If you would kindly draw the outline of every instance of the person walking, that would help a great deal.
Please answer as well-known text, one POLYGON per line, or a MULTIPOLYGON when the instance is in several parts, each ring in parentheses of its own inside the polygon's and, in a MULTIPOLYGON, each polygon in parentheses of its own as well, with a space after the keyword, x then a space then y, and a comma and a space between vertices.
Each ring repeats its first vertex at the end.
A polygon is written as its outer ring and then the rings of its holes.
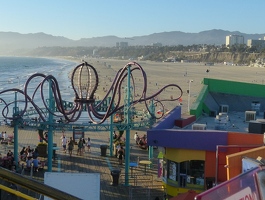
POLYGON ((65 136, 63 136, 62 141, 62 146, 65 153, 66 153, 66 150, 67 140, 65 136))
POLYGON ((88 136, 87 141, 87 147, 89 153, 91 150, 91 140, 88 136))
POLYGON ((2 138, 3 136, 3 141, 7 141, 7 135, 6 131, 4 132, 3 133, 2 138))
POLYGON ((86 142, 85 138, 82 138, 83 144, 82 151, 83 155, 85 152, 86 142))
POLYGON ((124 154, 124 150, 122 146, 120 146, 120 149, 118 151, 118 155, 119 165, 122 165, 123 158, 124 154))
POLYGON ((80 156, 82 155, 83 145, 83 140, 84 139, 80 138, 78 144, 77 155, 81 155, 80 156))
POLYGON ((72 156, 72 152, 74 147, 74 141, 71 136, 70 139, 68 142, 68 149, 70 157, 72 156))
POLYGON ((134 139, 136 143, 137 145, 138 143, 139 137, 137 132, 135 132, 134 139))

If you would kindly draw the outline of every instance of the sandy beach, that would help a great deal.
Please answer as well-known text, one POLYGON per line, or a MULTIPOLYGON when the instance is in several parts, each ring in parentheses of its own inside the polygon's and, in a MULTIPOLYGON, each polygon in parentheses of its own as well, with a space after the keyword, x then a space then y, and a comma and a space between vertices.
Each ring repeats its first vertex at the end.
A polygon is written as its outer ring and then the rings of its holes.
MULTIPOLYGON (((148 85, 147 84, 148 95, 151 95, 155 93, 162 87, 168 84, 175 84, 179 85, 183 92, 182 99, 182 113, 187 113, 188 95, 187 90, 190 89, 190 106, 195 101, 202 87, 202 80, 205 78, 228 80, 258 84, 265 84, 265 73, 263 68, 243 66, 236 66, 220 64, 216 64, 212 66, 206 66, 205 63, 184 63, 162 62, 140 61, 135 61, 143 68, 147 75, 148 85)), ((95 67, 99 75, 99 86, 96 95, 101 99, 105 95, 106 91, 110 88, 111 82, 115 76, 118 70, 122 68, 130 62, 132 61, 127 60, 101 59, 89 58, 84 60, 95 67)), ((179 105, 179 102, 169 102, 165 104, 165 108, 169 110, 179 105)), ((168 98, 172 95, 174 96, 174 92, 170 90, 167 90, 162 93, 163 98, 168 98)), ((78 63, 81 60, 74 60, 78 63)))
MULTIPOLYGON (((209 78, 231 80, 259 84, 264 84, 264 68, 252 68, 244 66, 228 66, 220 64, 212 66, 207 66, 203 63, 168 63, 144 62, 140 61, 138 62, 143 68, 147 74, 148 90, 148 94, 153 94, 164 85, 174 83, 179 85, 183 89, 182 104, 182 113, 187 113, 187 109, 189 82, 190 82, 191 103, 194 101, 200 92, 203 78, 209 78), (206 72, 207 68, 210 72, 206 72), (193 83, 189 81, 193 79, 193 83)), ((84 164, 83 161, 92 160, 94 161, 100 157, 100 145, 104 144, 108 144, 109 132, 85 132, 85 138, 90 137, 92 141, 92 154, 81 157, 75 156, 75 159, 83 159, 79 166, 76 165, 69 170, 69 163, 72 163, 62 150, 61 143, 61 138, 62 132, 58 130, 53 132, 53 140, 60 148, 57 152, 61 158, 61 162, 53 162, 53 170, 64 170, 64 172, 80 172, 80 170, 87 170, 86 167, 91 167, 95 171, 99 170, 103 177, 104 181, 109 184, 111 179, 108 166, 103 168, 101 160, 98 165, 84 164)), ((94 66, 97 70, 99 75, 99 86, 96 95, 101 99, 106 93, 105 91, 109 89, 113 79, 119 69, 123 68, 130 61, 123 60, 101 59, 91 59, 93 58, 85 60, 90 64, 94 66)), ((34 149, 39 142, 38 131, 34 128, 25 128, 18 131, 18 148, 20 151, 23 146, 30 146, 34 149)), ((13 144, 4 145, 0 145, 0 152, 2 155, 6 155, 7 151, 15 149, 13 144)), ((12 135, 14 128, 3 125, 0 127, 0 131, 6 131, 8 135, 12 135)), ((139 147, 132 145, 131 150, 131 155, 135 156, 139 156, 139 147)), ((170 109, 180 104, 178 102, 173 102, 170 104, 166 104, 166 108, 170 109)), ((136 144, 133 138, 135 131, 131 129, 130 140, 131 144, 136 144)), ((162 94, 167 97, 173 93, 170 89, 165 91, 166 92, 162 94)), ((72 131, 65 131, 67 138, 72 137, 72 131)), ((147 157, 147 151, 141 152, 143 157, 147 157)), ((140 136, 146 133, 145 131, 137 131, 140 136)), ((77 66, 80 62, 79 60, 75 60, 77 66)), ((101 192, 102 193, 106 190, 103 188, 101 192)), ((141 78, 137 79, 141 83, 141 78)), ((116 160, 112 162, 116 164, 116 160)))
MULTIPOLYGON (((147 84, 148 95, 153 94, 159 90, 162 86, 173 83, 179 85, 183 91, 182 100, 182 113, 187 113, 188 95, 187 91, 189 88, 189 80, 194 80, 190 84, 190 91, 191 95, 190 100, 190 106, 200 92, 202 85, 201 83, 204 78, 210 78, 245 82, 259 84, 264 84, 264 75, 265 73, 263 68, 256 68, 244 66, 230 66, 219 64, 212 66, 207 66, 203 63, 161 63, 146 61, 137 61, 144 69, 147 75, 148 85, 147 84), (207 68, 210 72, 206 73, 207 68)), ((117 72, 120 69, 131 61, 125 60, 99 59, 88 58, 86 61, 95 67, 99 75, 99 86, 96 95, 101 99, 105 96, 106 92, 110 87, 111 83, 117 72)), ((23 143, 20 145, 37 144, 38 140, 37 134, 37 130, 25 130, 21 129, 23 135, 28 134, 28 140, 23 143)), ((166 109, 171 109, 179 105, 179 102, 172 102, 168 103, 165 103, 166 109)), ((13 128, 6 126, 1 126, 0 131, 7 131, 8 134, 12 134, 13 128)), ((171 96, 173 91, 169 90, 162 94, 166 96, 171 96)), ((77 64, 82 63, 78 59, 74 60, 77 64)), ((5 145, 0 151, 4 152, 6 147, 5 145)), ((144 132, 140 132, 140 134, 144 134, 144 132)), ((71 59, 63 58, 69 60, 71 59)))

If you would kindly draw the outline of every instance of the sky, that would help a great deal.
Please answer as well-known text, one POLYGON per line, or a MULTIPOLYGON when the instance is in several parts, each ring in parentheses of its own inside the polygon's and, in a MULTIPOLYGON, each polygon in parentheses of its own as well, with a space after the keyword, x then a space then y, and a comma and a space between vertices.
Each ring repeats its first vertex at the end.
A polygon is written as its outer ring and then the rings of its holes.
POLYGON ((249 34, 261 34, 265 33, 265 28, 264 24, 265 14, 264 10, 265 4, 264 0, 176 0, 110 0, 11 0, 0 0, 0 32, 17 32, 23 34, 41 32, 55 36, 62 36, 70 39, 77 40, 84 38, 89 38, 107 36, 128 37, 149 35, 155 33, 178 31, 192 33, 196 33, 207 30, 218 29, 233 31, 238 31, 249 34))

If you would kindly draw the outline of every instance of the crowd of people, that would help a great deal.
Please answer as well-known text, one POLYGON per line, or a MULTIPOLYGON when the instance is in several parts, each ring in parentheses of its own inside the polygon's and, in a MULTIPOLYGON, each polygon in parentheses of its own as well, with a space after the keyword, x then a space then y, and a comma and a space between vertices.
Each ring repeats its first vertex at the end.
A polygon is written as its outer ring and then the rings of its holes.
MULTIPOLYGON (((76 155, 80 155, 80 156, 84 155, 84 154, 87 148, 87 152, 91 152, 91 141, 90 137, 84 138, 80 137, 77 143, 76 143, 72 136, 68 140, 63 130, 61 138, 60 137, 61 141, 62 148, 65 153, 69 152, 70 158, 73 154, 73 152, 76 145, 76 155)), ((20 152, 19 157, 19 161, 24 161, 26 164, 26 168, 31 168, 32 165, 33 167, 34 171, 38 171, 41 163, 38 157, 39 155, 38 150, 39 149, 35 148, 34 149, 29 146, 27 147, 23 147, 20 152)), ((116 155, 118 159, 119 164, 123 164, 122 163, 125 156, 125 151, 123 146, 122 143, 118 143, 116 147, 116 155)), ((146 142, 146 138, 145 134, 141 139, 138 135, 136 131, 134 138, 137 145, 144 145, 146 142)), ((12 158, 12 162, 14 160, 12 152, 9 149, 7 156, 12 158)), ((117 139, 118 135, 114 131, 113 135, 113 139, 117 139)), ((6 138, 6 132, 2 132, 1 134, 2 138, 6 138)), ((125 143, 125 139, 121 138, 119 139, 124 143, 125 143)))
POLYGON ((24 163, 25 161, 25 166, 23 165, 25 168, 25 170, 30 170, 32 166, 35 172, 38 172, 41 163, 38 157, 39 156, 38 151, 37 149, 32 149, 29 145, 26 149, 26 147, 23 147, 19 153, 18 158, 18 163, 15 162, 14 153, 10 150, 7 151, 6 156, 2 156, 0 153, 0 160, 1 166, 5 168, 13 171, 17 171, 19 169, 17 169, 23 161, 24 163))
MULTIPOLYGON (((71 137, 70 137, 69 141, 66 136, 63 131, 63 133, 61 137, 61 141, 63 150, 66 154, 67 150, 71 158, 71 156, 72 156, 75 144, 75 140, 71 137)), ((83 138, 79 138, 78 142, 77 143, 77 155, 83 155, 85 152, 86 147, 87 149, 88 150, 86 151, 91 152, 91 139, 88 137, 87 139, 83 138)))
POLYGON ((147 143, 147 136, 145 134, 141 137, 140 138, 137 132, 135 132, 134 139, 136 143, 136 146, 137 144, 140 148, 145 149, 147 149, 148 148, 147 143))
POLYGON ((9 151, 5 154, 7 155, 2 155, 2 153, 0 159, 1 167, 3 167, 10 170, 15 171, 16 167, 16 164, 14 160, 14 155, 12 151, 11 150, 7 150, 9 151))
MULTIPOLYGON (((25 168, 26 170, 30 170, 32 166, 34 172, 38 172, 38 171, 43 165, 40 161, 39 157, 38 148, 32 148, 29 146, 27 147, 22 147, 21 151, 19 153, 19 157, 18 161, 21 162, 21 161, 25 163, 25 168)), ((11 170, 16 167, 16 164, 14 164, 14 155, 12 151, 8 149, 7 155, 5 156, 0 155, 0 165, 3 167, 11 170)), ((76 144, 73 138, 71 136, 69 140, 68 140, 64 133, 64 131, 61 139, 63 151, 66 153, 68 152, 70 156, 72 156, 75 144, 76 144)), ((80 156, 84 154, 87 148, 87 152, 91 152, 91 140, 88 136, 88 139, 80 138, 77 144, 77 155, 81 155, 80 156)), ((6 132, 2 132, 4 137, 5 137, 6 132)))
POLYGON ((125 151, 124 147, 126 140, 127 139, 121 136, 123 135, 118 135, 114 130, 113 135, 113 140, 116 142, 115 147, 116 145, 116 150, 115 155, 118 159, 118 164, 121 165, 123 164, 123 160, 125 159, 125 151))
MULTIPOLYGON (((31 170, 31 167, 32 168, 34 172, 38 172, 40 168, 43 168, 45 164, 44 163, 40 161, 39 155, 38 148, 32 148, 29 146, 25 147, 24 145, 20 151, 18 155, 18 164, 15 163, 14 154, 11 150, 8 150, 7 154, 2 156, 0 152, 0 165, 5 168, 16 171, 17 166, 19 166, 22 164, 25 170, 31 170)), ((80 138, 77 143, 75 141, 71 136, 68 140, 64 133, 64 131, 61 138, 62 150, 66 153, 68 152, 70 156, 72 156, 75 146, 76 143, 77 145, 76 154, 82 156, 85 152, 87 148, 87 152, 91 152, 91 141, 90 137, 84 138, 80 138)), ((7 135, 5 131, 0 134, 1 141, 7 139, 7 135)))
POLYGON ((29 145, 27 148, 25 147, 24 146, 20 152, 20 160, 25 162, 26 164, 26 169, 29 170, 33 167, 33 171, 38 172, 39 168, 42 167, 39 157, 39 153, 37 148, 31 148, 29 145))

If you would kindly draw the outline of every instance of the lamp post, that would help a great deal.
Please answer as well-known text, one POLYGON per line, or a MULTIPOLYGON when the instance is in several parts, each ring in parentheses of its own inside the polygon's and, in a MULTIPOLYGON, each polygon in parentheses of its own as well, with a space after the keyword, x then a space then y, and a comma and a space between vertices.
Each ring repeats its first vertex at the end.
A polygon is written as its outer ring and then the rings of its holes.
POLYGON ((191 82, 193 82, 193 80, 189 80, 188 83, 189 83, 188 90, 188 112, 190 112, 190 94, 191 94, 190 90, 191 86, 191 82))

